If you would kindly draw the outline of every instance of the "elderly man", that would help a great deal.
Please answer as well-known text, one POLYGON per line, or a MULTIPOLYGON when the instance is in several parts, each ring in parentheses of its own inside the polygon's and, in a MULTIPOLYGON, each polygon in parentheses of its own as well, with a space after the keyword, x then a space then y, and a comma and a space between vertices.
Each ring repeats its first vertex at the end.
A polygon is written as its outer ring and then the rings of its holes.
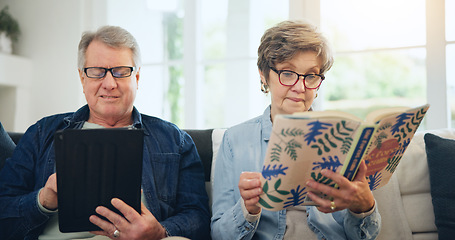
POLYGON ((79 74, 87 104, 75 112, 55 115, 43 118, 29 128, 0 173, 0 239, 61 239, 90 238, 95 235, 103 235, 113 239, 160 239, 169 236, 182 236, 195 239, 204 239, 209 237, 210 232, 209 228, 210 220, 207 194, 204 187, 203 168, 192 139, 184 132, 171 123, 139 113, 133 105, 138 87, 140 64, 140 52, 136 41, 130 33, 120 27, 106 26, 93 33, 89 32, 83 34, 79 46, 78 66, 79 74), (142 180, 142 211, 138 213, 120 199, 112 199, 112 205, 121 212, 123 216, 100 205, 96 210, 103 218, 92 215, 90 221, 100 227, 103 231, 74 233, 59 233, 57 216, 58 206, 53 141, 54 132, 63 129, 112 128, 128 127, 144 129, 143 175, 142 180))

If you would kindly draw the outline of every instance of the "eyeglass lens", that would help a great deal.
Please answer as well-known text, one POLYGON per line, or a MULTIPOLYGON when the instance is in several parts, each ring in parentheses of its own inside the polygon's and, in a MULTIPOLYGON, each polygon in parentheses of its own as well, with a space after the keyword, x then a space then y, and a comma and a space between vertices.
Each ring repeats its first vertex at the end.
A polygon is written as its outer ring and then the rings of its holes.
POLYGON ((102 78, 106 75, 107 71, 110 71, 113 77, 118 78, 130 77, 133 70, 133 67, 116 67, 108 69, 107 68, 95 67, 85 68, 87 77, 92 78, 102 78))
MULTIPOLYGON (((299 75, 297 73, 290 71, 282 71, 279 76, 281 84, 288 86, 292 86, 296 84, 299 79, 299 75)), ((304 83, 306 88, 317 88, 320 84, 322 82, 322 78, 320 76, 313 74, 309 74, 311 75, 304 75, 304 83)))

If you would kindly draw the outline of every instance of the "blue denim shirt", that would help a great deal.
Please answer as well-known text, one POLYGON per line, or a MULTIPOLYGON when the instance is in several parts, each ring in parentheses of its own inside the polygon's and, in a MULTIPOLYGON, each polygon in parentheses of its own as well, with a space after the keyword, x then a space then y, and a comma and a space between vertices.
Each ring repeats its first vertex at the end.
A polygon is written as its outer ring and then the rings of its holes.
MULTIPOLYGON (((213 198, 212 210, 213 214, 211 222, 211 233, 213 239, 283 239, 286 228, 286 210, 273 212, 263 209, 258 221, 251 223, 246 220, 242 211, 240 193, 238 187, 238 183, 241 173, 245 171, 261 172, 272 127, 272 123, 270 119, 270 106, 264 111, 263 115, 228 129, 225 133, 218 154, 214 169, 213 198)), ((377 207, 372 214, 362 219, 353 216, 347 209, 330 214, 319 212, 316 207, 307 207, 309 229, 314 231, 318 239, 375 239, 379 233, 381 221, 377 207)))
MULTIPOLYGON (((194 239, 208 239, 210 232, 210 218, 208 206, 208 198, 205 188, 203 167, 191 137, 173 124, 154 117, 141 114, 134 107, 133 112, 133 127, 144 129, 145 136, 144 140, 142 186, 148 208, 155 217, 166 229, 171 236, 184 236, 194 239)), ((80 129, 89 116, 89 107, 85 105, 76 112, 55 115, 43 118, 29 128, 21 139, 12 156, 7 161, 0 174, 0 239, 37 239, 43 230, 50 216, 40 210, 37 201, 37 193, 45 184, 49 176, 55 172, 55 161, 53 145, 53 136, 58 129, 80 129)))

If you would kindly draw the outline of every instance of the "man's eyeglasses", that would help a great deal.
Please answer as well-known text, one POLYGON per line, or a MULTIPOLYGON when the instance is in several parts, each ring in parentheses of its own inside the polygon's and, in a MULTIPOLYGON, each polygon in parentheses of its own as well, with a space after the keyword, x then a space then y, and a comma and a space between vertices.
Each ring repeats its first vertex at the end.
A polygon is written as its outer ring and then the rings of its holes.
POLYGON ((325 78, 326 77, 322 74, 299 74, 293 71, 287 70, 277 70, 273 68, 270 69, 279 75, 279 82, 284 86, 294 86, 298 81, 301 75, 303 78, 303 82, 306 89, 317 89, 325 78))
POLYGON ((108 71, 111 72, 112 76, 115 78, 121 78, 130 77, 135 68, 135 67, 124 66, 121 66, 117 67, 109 68, 95 67, 91 67, 85 68, 83 69, 85 73, 88 78, 101 78, 105 77, 105 76, 108 71))

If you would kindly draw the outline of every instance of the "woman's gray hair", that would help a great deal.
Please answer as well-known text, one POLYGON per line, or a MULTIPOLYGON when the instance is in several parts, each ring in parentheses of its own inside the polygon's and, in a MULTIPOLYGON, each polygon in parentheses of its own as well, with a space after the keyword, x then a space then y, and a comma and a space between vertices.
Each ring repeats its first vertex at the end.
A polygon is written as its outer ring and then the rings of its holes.
POLYGON ((116 26, 103 26, 95 32, 88 31, 83 33, 79 44, 78 51, 78 68, 82 70, 85 66, 86 58, 85 54, 90 43, 95 40, 99 41, 111 47, 116 48, 127 48, 131 49, 134 63, 135 67, 141 67, 141 59, 139 46, 136 40, 131 33, 120 27, 116 26))
POLYGON ((258 68, 263 74, 268 83, 270 69, 275 67, 277 63, 281 63, 290 60, 298 53, 304 51, 312 51, 318 54, 321 60, 322 64, 319 74, 323 74, 329 70, 333 63, 333 56, 327 40, 313 25, 299 21, 284 21, 266 30, 261 39, 260 45, 258 49, 258 57, 257 64, 258 68))

